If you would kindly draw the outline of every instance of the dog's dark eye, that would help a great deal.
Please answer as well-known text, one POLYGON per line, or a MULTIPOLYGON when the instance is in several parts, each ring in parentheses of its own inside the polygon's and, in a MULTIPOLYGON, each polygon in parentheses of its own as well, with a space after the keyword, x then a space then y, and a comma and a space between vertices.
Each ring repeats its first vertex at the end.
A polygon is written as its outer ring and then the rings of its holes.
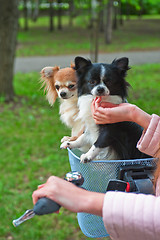
POLYGON ((71 84, 67 87, 70 89, 71 89, 75 86, 72 84, 71 84))
POLYGON ((55 85, 55 87, 58 91, 60 87, 59 85, 55 85))
POLYGON ((92 85, 96 83, 96 80, 92 79, 90 80, 90 84, 92 84, 92 85))

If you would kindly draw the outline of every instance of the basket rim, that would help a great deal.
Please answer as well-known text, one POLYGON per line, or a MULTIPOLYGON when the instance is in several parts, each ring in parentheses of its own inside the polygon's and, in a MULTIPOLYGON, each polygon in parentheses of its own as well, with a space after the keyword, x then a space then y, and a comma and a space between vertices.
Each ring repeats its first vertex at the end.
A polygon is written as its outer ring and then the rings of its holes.
MULTIPOLYGON (((89 164, 98 163, 117 163, 124 162, 122 163, 136 162, 140 162, 144 161, 142 162, 148 161, 152 161, 154 160, 155 162, 156 158, 144 158, 142 159, 135 159, 119 160, 93 160, 89 162, 89 164)), ((76 158, 79 162, 80 160, 80 159, 72 150, 72 149, 67 148, 68 152, 74 156, 74 158, 76 158)))

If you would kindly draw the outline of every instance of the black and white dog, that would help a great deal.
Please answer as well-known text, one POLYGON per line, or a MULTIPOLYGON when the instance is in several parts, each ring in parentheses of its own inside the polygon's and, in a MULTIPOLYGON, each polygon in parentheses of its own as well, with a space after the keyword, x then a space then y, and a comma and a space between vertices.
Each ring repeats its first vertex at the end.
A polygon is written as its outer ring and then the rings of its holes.
POLYGON ((111 102, 117 104, 124 102, 127 95, 127 90, 130 85, 126 82, 125 77, 128 69, 130 69, 128 65, 129 60, 125 57, 115 60, 111 64, 97 63, 93 63, 89 60, 81 57, 75 57, 75 68, 77 73, 78 79, 78 94, 79 118, 84 122, 85 128, 85 132, 75 141, 67 141, 61 144, 61 148, 79 148, 87 144, 90 144, 90 148, 87 153, 82 154, 80 158, 81 162, 87 162, 92 160, 96 158, 99 159, 115 160, 118 159, 137 159, 149 157, 149 156, 142 153, 135 147, 141 135, 143 130, 140 126, 135 123, 131 122, 121 122, 112 124, 96 125, 92 117, 91 110, 91 104, 94 98, 98 96, 102 97, 103 101, 111 102))

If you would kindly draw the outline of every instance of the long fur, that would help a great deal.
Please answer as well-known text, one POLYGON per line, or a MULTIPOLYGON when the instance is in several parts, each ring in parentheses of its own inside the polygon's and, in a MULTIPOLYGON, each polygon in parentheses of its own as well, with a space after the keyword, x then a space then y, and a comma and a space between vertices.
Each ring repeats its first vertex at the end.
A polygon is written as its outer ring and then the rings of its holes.
POLYGON ((69 137, 65 137, 61 140, 62 142, 68 139, 70 140, 74 140, 81 134, 82 130, 82 125, 81 120, 77 118, 79 111, 77 104, 78 99, 77 96, 77 78, 76 73, 74 69, 74 65, 72 63, 70 67, 59 69, 61 68, 57 66, 53 67, 46 67, 41 70, 41 77, 42 87, 44 87, 44 90, 46 94, 46 97, 50 105, 53 106, 57 98, 58 98, 60 103, 59 112, 61 121, 68 127, 72 130, 71 134, 71 138, 69 137))
POLYGON ((148 157, 148 156, 140 152, 136 147, 137 142, 142 134, 142 128, 138 125, 132 122, 123 122, 112 124, 96 125, 92 117, 91 112, 91 103, 93 99, 97 96, 101 96, 105 101, 117 104, 124 102, 127 95, 129 84, 125 79, 127 71, 130 69, 128 65, 128 58, 115 59, 111 64, 97 63, 92 64, 90 60, 79 57, 75 57, 75 66, 78 78, 78 94, 79 116, 80 119, 85 122, 85 132, 81 138, 73 142, 67 142, 62 145, 62 147, 66 147, 73 148, 79 147, 84 144, 88 143, 92 146, 87 153, 81 155, 81 162, 87 162, 93 160, 94 158, 117 159, 132 159, 148 157))

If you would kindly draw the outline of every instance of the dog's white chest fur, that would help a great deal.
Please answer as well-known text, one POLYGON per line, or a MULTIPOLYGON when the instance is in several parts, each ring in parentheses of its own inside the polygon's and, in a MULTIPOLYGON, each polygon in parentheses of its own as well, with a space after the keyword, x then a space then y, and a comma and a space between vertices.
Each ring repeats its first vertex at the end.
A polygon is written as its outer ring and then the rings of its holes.
POLYGON ((95 142, 98 136, 98 126, 96 125, 92 116, 91 109, 91 104, 94 98, 92 95, 84 95, 78 98, 78 102, 79 110, 78 119, 81 119, 85 126, 85 134, 87 142, 91 145, 95 142))
MULTIPOLYGON (((66 148, 68 147, 73 148, 77 148, 86 147, 84 151, 85 153, 86 154, 82 154, 80 158, 81 162, 89 161, 94 159, 94 158, 98 160, 101 159, 118 159, 118 157, 115 151, 109 147, 103 148, 99 148, 95 147, 94 143, 96 142, 99 136, 99 125, 96 125, 92 116, 91 109, 91 104, 95 96, 87 94, 89 95, 83 95, 78 98, 79 113, 77 119, 83 123, 85 127, 85 131, 76 141, 68 142, 67 141, 61 144, 61 148, 66 148)), ((116 96, 110 96, 102 97, 102 101, 111 102, 117 104, 121 103, 122 102, 122 98, 118 96, 114 95, 116 96)))
MULTIPOLYGON (((91 104, 94 98, 94 96, 92 95, 83 95, 78 98, 78 102, 79 110, 78 119, 81 119, 83 123, 84 121, 85 127, 86 137, 88 141, 91 145, 97 140, 99 132, 98 130, 99 130, 98 126, 96 125, 94 120, 92 116, 91 109, 91 104)), ((119 104, 122 103, 122 98, 116 95, 112 96, 108 96, 102 97, 102 101, 105 102, 110 102, 115 104, 119 104)))
POLYGON ((59 112, 61 120, 64 123, 69 127, 72 128, 72 135, 76 136, 77 134, 80 130, 80 126, 82 125, 80 119, 77 119, 78 114, 79 110, 77 106, 77 97, 74 99, 68 99, 66 100, 60 99, 60 103, 61 101, 59 112))
MULTIPOLYGON (((99 133, 99 129, 98 125, 96 125, 92 116, 91 109, 91 104, 94 98, 94 96, 92 95, 82 95, 78 100, 79 111, 78 118, 81 119, 82 122, 84 122, 85 128, 85 138, 86 142, 90 144, 92 147, 88 153, 88 155, 90 151, 91 153, 93 149, 93 146, 92 146, 96 141, 98 137, 99 133)), ((96 159, 118 159, 118 157, 115 153, 115 152, 112 151, 111 150, 109 156, 108 153, 109 153, 108 148, 104 148, 104 149, 100 151, 98 155, 97 154, 96 159)), ((119 104, 122 103, 122 98, 118 96, 114 95, 116 96, 108 96, 102 97, 102 101, 105 102, 110 102, 115 104, 119 104)))

